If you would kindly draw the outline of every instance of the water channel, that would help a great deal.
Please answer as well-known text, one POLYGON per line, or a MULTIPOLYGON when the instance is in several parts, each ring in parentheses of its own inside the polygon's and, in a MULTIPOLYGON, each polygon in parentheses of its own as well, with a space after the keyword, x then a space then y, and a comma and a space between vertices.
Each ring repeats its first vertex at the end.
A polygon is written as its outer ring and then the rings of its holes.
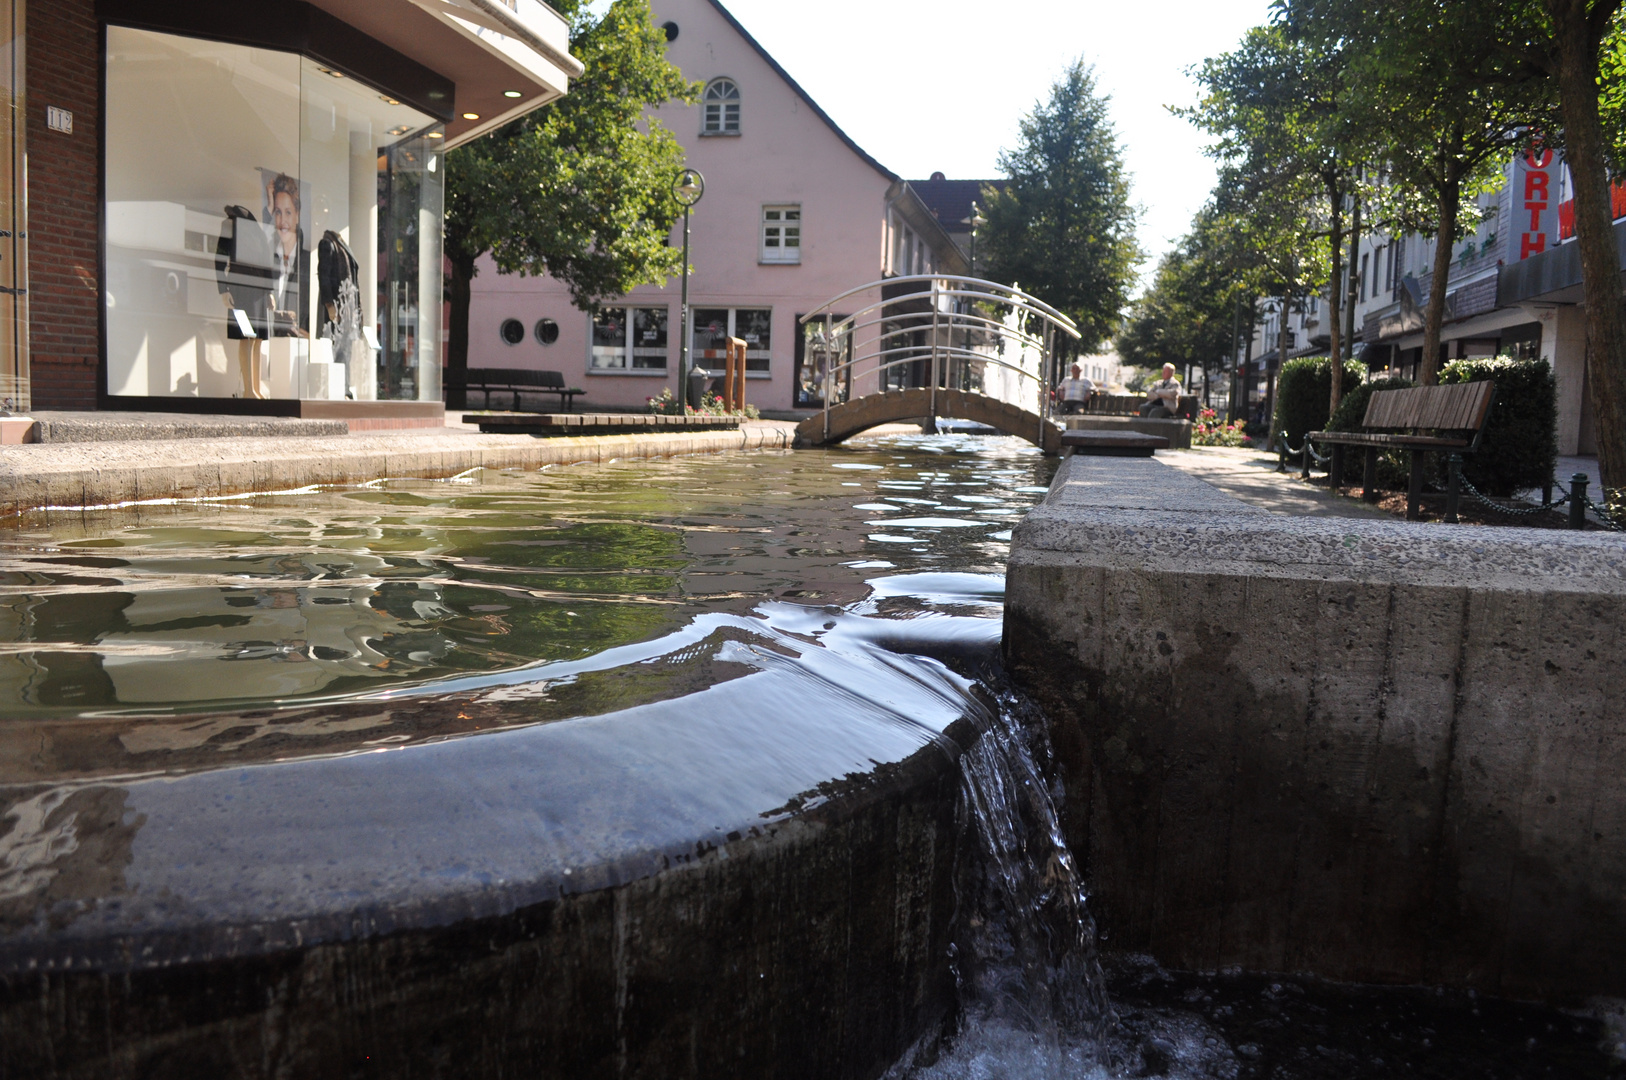
MULTIPOLYGON (((411 807, 390 802, 406 778, 472 764, 495 781, 478 795, 500 816, 500 779, 545 772, 577 809, 548 836, 565 874, 586 874, 628 835, 598 835, 606 815, 637 823, 639 850, 654 851, 815 799, 823 778, 866 769, 878 745, 901 756, 969 715, 983 734, 961 758, 961 853, 953 950, 960 1005, 950 1033, 925 1037, 891 1072, 894 1077, 1520 1077, 1620 1075, 1620 1029, 1603 1017, 1425 990, 1353 988, 1238 973, 1167 973, 1145 958, 1099 958, 1082 876, 1061 840, 1042 719, 998 668, 1002 575, 1014 522, 1043 496, 1055 463, 1016 439, 941 434, 856 441, 841 449, 622 462, 93 511, 8 522, 0 531, 0 895, 0 970, 32 949, 94 949, 100 918, 29 917, 54 888, 98 889, 74 858, 122 860, 121 890, 184 893, 221 911, 299 904, 310 933, 354 905, 360 880, 382 892, 396 886, 390 853, 323 830, 332 815, 378 818, 378 837, 408 829, 431 856, 465 792, 414 793, 411 807), (227 831, 244 868, 300 847, 309 864, 300 885, 243 874, 228 885, 190 873, 178 853, 227 831), (265 823, 250 788, 222 778, 279 762, 278 792, 291 820, 265 823), (613 743, 624 788, 578 764, 613 743), (362 758, 376 779, 351 804, 342 791, 362 758), (185 823, 149 837, 120 822, 166 818, 185 823), (86 824, 101 814, 109 824, 94 844, 86 824)), ((520 837, 497 828, 444 853, 449 877, 501 884, 515 877, 520 837)), ((117 917, 200 938, 204 930, 129 898, 117 917)), ((442 903, 432 884, 412 881, 416 903, 442 903)))

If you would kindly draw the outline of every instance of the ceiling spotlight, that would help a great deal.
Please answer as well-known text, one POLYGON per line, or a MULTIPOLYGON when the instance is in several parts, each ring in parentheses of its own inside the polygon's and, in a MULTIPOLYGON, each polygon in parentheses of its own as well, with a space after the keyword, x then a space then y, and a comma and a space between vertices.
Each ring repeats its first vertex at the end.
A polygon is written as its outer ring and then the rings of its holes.
POLYGON ((318 65, 318 70, 331 77, 338 79, 344 78, 343 73, 330 68, 318 65))
POLYGON ((508 90, 503 92, 504 97, 509 98, 519 98, 523 96, 521 91, 513 90, 508 90))
POLYGON ((394 106, 401 105, 400 101, 387 95, 381 94, 379 96, 382 101, 389 105, 394 106))
POLYGON ((476 121, 480 119, 480 114, 472 112, 465 112, 461 114, 463 119, 471 121, 476 121))
POLYGON ((438 131, 427 132, 425 137, 429 139, 439 139, 443 138, 443 133, 438 131))
POLYGON ((401 125, 387 130, 386 134, 393 136, 398 136, 406 134, 410 129, 408 125, 401 125))

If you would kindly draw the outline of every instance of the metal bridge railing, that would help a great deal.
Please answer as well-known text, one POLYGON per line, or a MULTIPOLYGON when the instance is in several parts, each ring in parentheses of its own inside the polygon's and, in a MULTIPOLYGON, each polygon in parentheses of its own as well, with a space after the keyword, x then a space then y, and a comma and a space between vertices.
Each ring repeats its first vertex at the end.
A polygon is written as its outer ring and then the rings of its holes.
POLYGON ((801 318, 808 353, 822 387, 823 435, 830 437, 830 410, 848 399, 853 384, 873 377, 877 391, 889 390, 889 373, 907 368, 915 386, 929 387, 931 414, 936 416, 938 389, 985 392, 985 375, 991 370, 1012 372, 1025 395, 1026 383, 1033 382, 1040 445, 1052 412, 1048 389, 1058 381, 1055 346, 1059 335, 1079 340, 1077 325, 1063 313, 1015 287, 973 277, 929 274, 888 278, 859 286, 831 298, 801 318), (847 301, 872 293, 881 296, 847 315, 835 314, 847 301))

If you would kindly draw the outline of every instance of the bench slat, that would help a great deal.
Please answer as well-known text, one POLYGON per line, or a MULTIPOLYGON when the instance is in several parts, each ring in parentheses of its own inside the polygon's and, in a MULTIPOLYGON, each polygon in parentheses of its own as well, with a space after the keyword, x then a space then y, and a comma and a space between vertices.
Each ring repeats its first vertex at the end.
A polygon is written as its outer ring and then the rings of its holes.
POLYGON ((1374 392, 1361 426, 1369 428, 1422 428, 1455 431, 1477 430, 1482 424, 1494 387, 1490 381, 1374 392))
POLYGON ((1427 436, 1347 432, 1311 432, 1308 437, 1316 443, 1333 444, 1436 448, 1454 448, 1470 446, 1471 440, 1467 439, 1427 436))

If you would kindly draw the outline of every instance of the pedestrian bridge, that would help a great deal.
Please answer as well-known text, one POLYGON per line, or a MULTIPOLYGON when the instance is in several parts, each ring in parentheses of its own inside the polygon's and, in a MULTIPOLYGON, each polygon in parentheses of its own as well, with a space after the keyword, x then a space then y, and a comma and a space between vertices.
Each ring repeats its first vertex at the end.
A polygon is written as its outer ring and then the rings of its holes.
POLYGON ((794 440, 797 446, 832 445, 876 426, 928 417, 960 419, 983 424, 1034 443, 1048 455, 1059 452, 1061 428, 1056 422, 1016 405, 976 392, 942 388, 916 387, 872 393, 846 401, 799 423, 794 440))
POLYGON ((1053 419, 1049 388, 1059 380, 1057 344, 1081 337, 1071 318, 1013 286, 964 276, 916 275, 868 283, 835 296, 801 319, 809 376, 801 392, 819 402, 819 412, 798 425, 795 443, 800 446, 832 445, 881 424, 942 417, 972 421, 1030 441, 1050 455, 1060 451, 1060 428, 1053 419))

